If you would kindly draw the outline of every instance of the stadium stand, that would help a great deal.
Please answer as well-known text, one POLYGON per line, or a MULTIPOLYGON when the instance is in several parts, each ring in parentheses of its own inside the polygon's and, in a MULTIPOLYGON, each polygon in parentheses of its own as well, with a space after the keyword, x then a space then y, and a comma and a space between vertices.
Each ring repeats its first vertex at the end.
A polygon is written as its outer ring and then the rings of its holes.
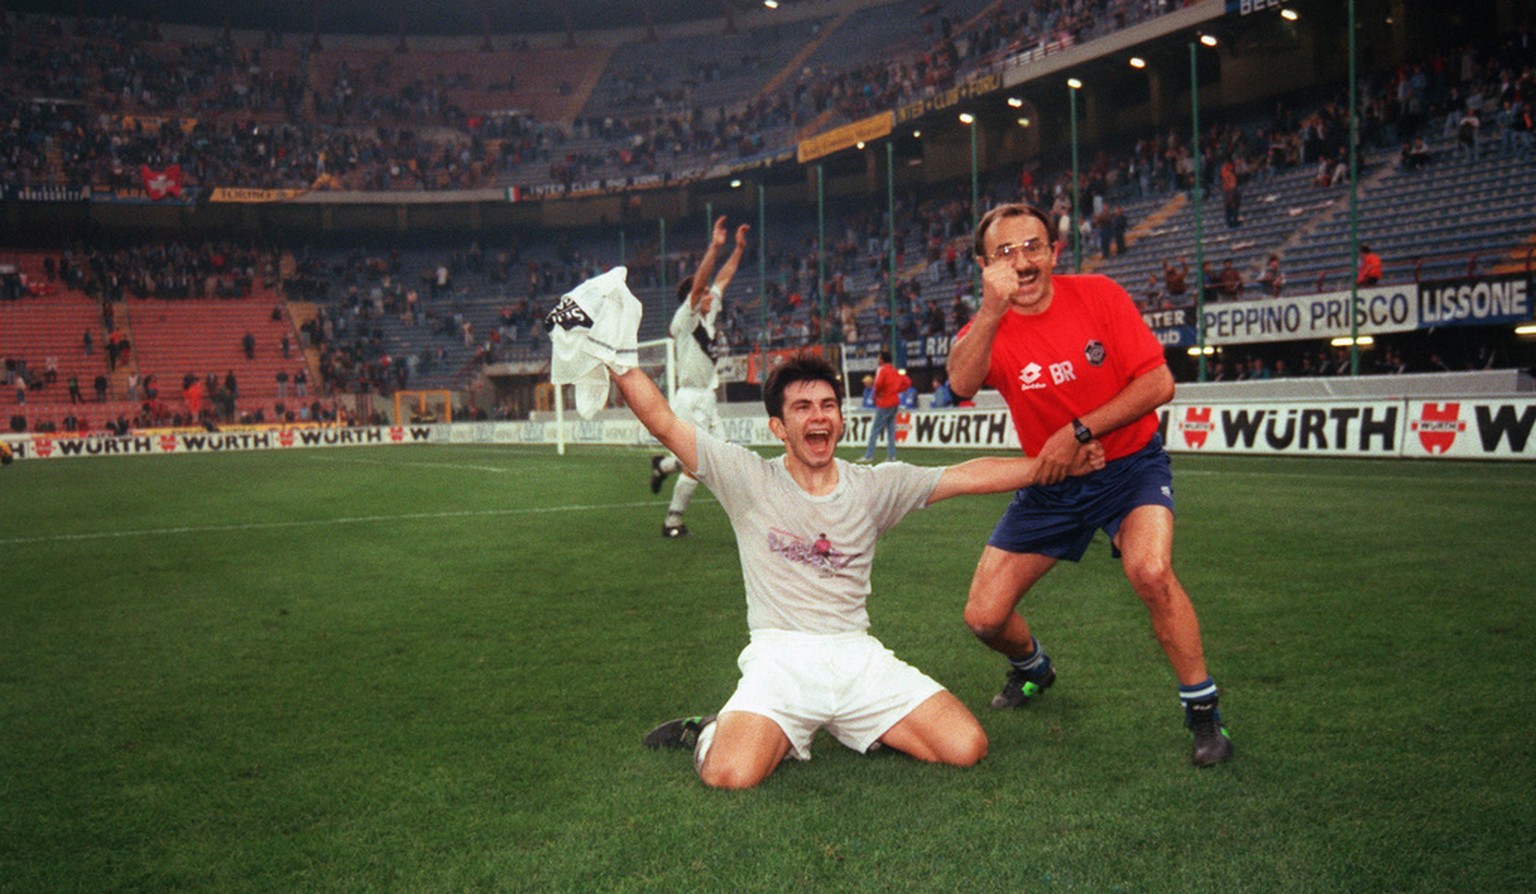
MULTIPOLYGON (((975 0, 943 5, 895 0, 874 15, 820 14, 701 36, 697 30, 607 42, 596 36, 559 47, 498 42, 499 49, 451 50, 434 41, 317 36, 312 44, 165 28, 122 20, 83 20, 71 30, 45 18, 12 13, 0 35, 0 69, 17 88, 1 92, 0 187, 141 188, 142 170, 179 162, 184 185, 315 190, 411 191, 633 183, 638 176, 688 180, 709 167, 788 149, 806 124, 818 129, 929 96, 976 72, 997 72, 1088 43, 1169 11, 1110 2, 1040 7, 1026 13, 975 0)), ((651 221, 628 220, 626 250, 615 245, 618 225, 522 230, 452 247, 284 248, 284 288, 239 300, 127 299, 120 322, 132 345, 123 368, 109 374, 109 398, 126 397, 126 370, 173 380, 234 370, 245 394, 272 413, 276 371, 223 353, 178 353, 178 344, 233 345, 231 325, 282 325, 317 383, 332 394, 410 387, 465 388, 487 363, 538 363, 548 354, 539 317, 569 285, 623 259, 647 311, 642 339, 664 335, 675 284, 703 246, 699 234, 675 227, 664 259, 651 221), (447 269, 451 286, 434 287, 436 268, 447 269)), ((1353 277, 1348 193, 1331 172, 1344 142, 1335 85, 1315 84, 1294 98, 1221 108, 1200 138, 1198 167, 1181 127, 1105 137, 1089 148, 1081 185, 1083 269, 1111 275, 1151 308, 1192 302, 1159 289, 1165 262, 1194 261, 1193 175, 1200 171, 1202 252, 1213 273, 1230 263, 1252 298, 1267 258, 1279 258, 1290 295, 1346 288, 1353 277), (1241 221, 1226 222, 1219 168, 1231 159, 1241 188, 1241 221)), ((1475 48, 1450 47, 1366 76, 1358 236, 1382 254, 1388 284, 1529 268, 1536 220, 1529 126, 1494 111, 1499 98, 1535 99, 1530 46, 1507 38, 1475 48), (1473 161, 1449 124, 1463 96, 1483 99, 1485 124, 1473 161), (1403 165, 1397 145, 1417 134, 1427 139, 1421 162, 1403 165), (1460 78, 1447 74, 1454 54, 1464 58, 1460 78)), ((816 233, 804 206, 770 209, 760 271, 753 252, 731 295, 722 340, 736 351, 828 338, 853 342, 953 333, 973 303, 968 235, 975 213, 955 182, 923 182, 900 195, 895 219, 859 196, 833 199, 828 210, 825 276, 816 275, 816 233), (888 279, 893 240, 897 281, 888 279)), ((99 292, 6 302, 6 357, 58 350, 61 365, 103 363, 70 355, 67 332, 100 315, 99 292)), ((982 205, 1024 198, 1062 217, 1070 214, 1071 173, 1059 151, 983 171, 982 205)), ((63 247, 18 255, 29 272, 63 247)))

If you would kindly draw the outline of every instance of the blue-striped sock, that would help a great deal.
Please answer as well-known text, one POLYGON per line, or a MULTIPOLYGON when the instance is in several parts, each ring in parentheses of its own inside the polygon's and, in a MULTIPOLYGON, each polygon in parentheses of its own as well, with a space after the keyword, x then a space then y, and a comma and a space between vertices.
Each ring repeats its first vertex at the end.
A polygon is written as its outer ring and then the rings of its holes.
POLYGON ((1051 668, 1050 658, 1044 652, 1037 640, 1032 635, 1031 642, 1031 653, 1021 658, 1009 658, 1011 666, 1021 672, 1028 678, 1037 679, 1047 674, 1051 668))
POLYGON ((1190 711, 1197 705, 1211 710, 1218 724, 1221 722, 1220 713, 1215 707, 1218 700, 1218 689, 1212 678, 1208 676, 1205 680, 1195 684, 1187 685, 1181 684, 1178 688, 1180 700, 1186 711, 1186 723, 1190 721, 1190 711))

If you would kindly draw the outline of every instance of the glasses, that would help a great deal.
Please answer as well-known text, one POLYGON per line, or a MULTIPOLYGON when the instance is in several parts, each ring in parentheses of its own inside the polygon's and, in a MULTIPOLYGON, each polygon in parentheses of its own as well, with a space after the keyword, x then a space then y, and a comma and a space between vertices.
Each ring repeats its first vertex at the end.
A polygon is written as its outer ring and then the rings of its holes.
POLYGON ((1045 260, 1051 253, 1053 246, 1047 241, 1040 239, 1030 239, 1020 243, 1006 243, 997 247, 991 257, 991 262, 1004 261, 1011 261, 1020 257, 1030 261, 1037 262, 1045 260))

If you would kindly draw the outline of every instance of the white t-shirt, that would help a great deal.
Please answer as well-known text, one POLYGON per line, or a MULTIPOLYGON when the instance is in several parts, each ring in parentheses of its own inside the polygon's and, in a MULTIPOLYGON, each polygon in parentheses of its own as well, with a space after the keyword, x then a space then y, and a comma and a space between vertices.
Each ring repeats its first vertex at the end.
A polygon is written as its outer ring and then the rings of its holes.
POLYGON ((768 460, 749 450, 696 430, 700 479, 708 485, 728 514, 736 536, 745 586, 750 630, 771 629, 818 633, 864 632, 869 626, 867 603, 876 539, 912 511, 924 506, 945 469, 941 467, 919 467, 897 461, 869 467, 836 460, 840 481, 831 495, 808 495, 789 475, 782 455, 768 460))
POLYGON ((709 292, 712 297, 709 313, 702 315, 696 313, 691 301, 686 299, 680 302, 670 326, 669 331, 676 344, 677 370, 678 387, 715 389, 719 385, 716 369, 715 324, 723 300, 720 288, 711 285, 709 292))

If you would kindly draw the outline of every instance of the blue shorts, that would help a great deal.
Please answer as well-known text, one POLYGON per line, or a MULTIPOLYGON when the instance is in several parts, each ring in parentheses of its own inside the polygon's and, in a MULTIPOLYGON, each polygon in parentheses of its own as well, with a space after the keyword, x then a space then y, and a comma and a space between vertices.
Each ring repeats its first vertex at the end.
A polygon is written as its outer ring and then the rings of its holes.
MULTIPOLYGON (((1085 476, 1069 478, 1056 484, 1032 486, 1018 491, 988 541, 988 545, 1011 553, 1036 554, 1076 562, 1084 555, 1097 530, 1104 530, 1112 541, 1126 515, 1142 505, 1158 505, 1173 510, 1171 463, 1160 436, 1156 435, 1142 450, 1106 464, 1103 469, 1085 476)), ((1112 547, 1112 554, 1118 558, 1120 552, 1112 547)))

